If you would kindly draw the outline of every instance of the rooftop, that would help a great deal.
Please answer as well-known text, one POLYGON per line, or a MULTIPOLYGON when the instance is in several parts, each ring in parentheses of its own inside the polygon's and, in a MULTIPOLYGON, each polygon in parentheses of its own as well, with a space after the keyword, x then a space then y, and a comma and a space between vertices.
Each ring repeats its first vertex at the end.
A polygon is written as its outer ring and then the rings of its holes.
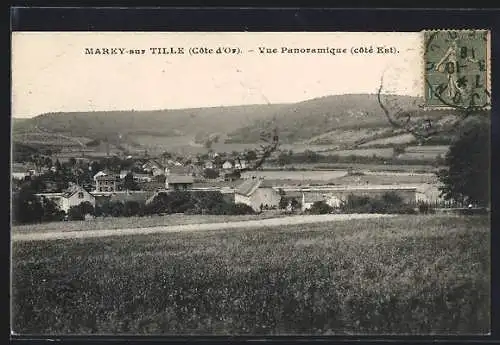
POLYGON ((277 186, 272 188, 278 189, 282 189, 285 191, 342 191, 369 191, 376 190, 380 191, 389 190, 417 190, 417 186, 393 185, 326 185, 322 186, 277 186))
POLYGON ((71 184, 62 194, 63 199, 64 198, 68 198, 79 192, 86 192, 82 187, 75 184, 71 184))
POLYGON ((241 184, 237 187, 235 192, 238 194, 248 196, 252 194, 262 185, 263 181, 262 179, 248 179, 241 184))
POLYGON ((169 175, 167 179, 169 184, 192 184, 195 182, 194 181, 193 177, 184 175, 177 175, 173 174, 175 175, 169 175))

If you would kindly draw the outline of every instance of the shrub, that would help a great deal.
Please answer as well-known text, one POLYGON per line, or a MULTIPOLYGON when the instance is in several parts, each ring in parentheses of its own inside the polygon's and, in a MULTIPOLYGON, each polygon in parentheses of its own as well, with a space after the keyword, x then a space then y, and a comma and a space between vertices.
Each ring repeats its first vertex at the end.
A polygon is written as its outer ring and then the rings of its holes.
POLYGON ((71 220, 84 220, 85 216, 81 207, 77 206, 73 206, 69 208, 68 213, 68 219, 71 220))
POLYGON ((65 212, 61 210, 60 209, 55 201, 54 203, 54 201, 44 197, 43 199, 42 206, 43 210, 42 221, 60 221, 64 220, 65 212))
POLYGON ((226 214, 233 215, 244 215, 255 214, 255 212, 251 206, 241 203, 235 203, 237 204, 232 204, 228 207, 229 213, 226 214))
POLYGON ((367 196, 360 196, 350 195, 347 200, 341 206, 341 210, 346 213, 371 213, 394 214, 412 214, 416 213, 412 206, 404 203, 402 198, 394 192, 388 192, 377 198, 371 198, 367 196))
POLYGON ((13 202, 12 206, 13 216, 13 221, 20 224, 27 223, 40 222, 42 218, 44 212, 43 207, 39 200, 31 189, 24 187, 22 187, 19 193, 15 193, 13 196, 13 202))
POLYGON ((436 213, 435 212, 435 211, 431 206, 429 203, 424 202, 420 202, 419 204, 418 202, 418 209, 419 213, 424 214, 436 213))
POLYGON ((324 201, 315 201, 309 210, 310 213, 313 214, 324 214, 331 213, 333 210, 333 208, 324 201))
POLYGON ((68 211, 68 219, 71 220, 85 220, 85 217, 87 214, 94 215, 95 211, 93 205, 89 202, 84 202, 80 204, 79 205, 70 207, 68 211))
POLYGON ((219 177, 219 171, 214 169, 207 168, 203 170, 203 176, 208 179, 214 179, 219 177))
POLYGON ((141 210, 141 205, 140 203, 136 201, 130 200, 131 201, 126 201, 124 204, 123 215, 127 217, 134 216, 138 215, 140 210, 141 210))
POLYGON ((111 204, 110 215, 114 217, 117 217, 122 216, 125 214, 124 209, 125 211, 124 205, 122 202, 118 201, 116 201, 109 203, 111 204))

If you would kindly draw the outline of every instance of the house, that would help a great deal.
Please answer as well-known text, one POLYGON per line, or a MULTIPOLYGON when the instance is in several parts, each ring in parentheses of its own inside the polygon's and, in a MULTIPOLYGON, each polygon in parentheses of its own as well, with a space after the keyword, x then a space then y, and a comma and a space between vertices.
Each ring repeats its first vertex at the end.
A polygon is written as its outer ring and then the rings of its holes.
POLYGON ((222 169, 227 170, 231 169, 233 168, 233 164, 229 161, 225 161, 222 166, 222 169))
POLYGON ((61 210, 67 213, 69 209, 73 206, 77 206, 84 202, 89 202, 95 208, 95 197, 80 186, 75 184, 71 184, 67 190, 63 192, 59 200, 59 206, 61 210))
POLYGON ((152 173, 154 177, 155 176, 159 176, 164 174, 164 169, 163 165, 158 162, 154 160, 150 159, 142 166, 143 170, 149 173, 152 173))
POLYGON ((105 176, 110 174, 110 172, 106 170, 102 170, 104 171, 100 171, 93 176, 93 180, 96 181, 97 178, 101 176, 105 176))
POLYGON ((319 201, 323 201, 331 207, 336 208, 340 206, 342 202, 342 200, 336 196, 332 194, 310 192, 308 193, 302 193, 302 197, 301 208, 303 212, 311 208, 314 203, 319 201))
POLYGON ((235 193, 235 203, 243 203, 252 207, 256 211, 260 211, 262 207, 278 207, 281 197, 277 191, 271 186, 265 186, 263 178, 252 178, 247 180, 237 187, 235 193))
POLYGON ((239 170, 244 169, 247 167, 247 163, 246 160, 236 160, 235 165, 234 163, 234 168, 239 170))
POLYGON ((121 185, 121 183, 120 176, 116 174, 106 174, 104 175, 94 176, 95 186, 95 191, 98 192, 114 192, 120 189, 121 185))
POLYGON ((25 164, 13 163, 12 162, 11 171, 11 175, 13 179, 20 180, 24 180, 28 177, 35 176, 36 174, 35 168, 34 170, 32 166, 30 166, 25 164))
POLYGON ((123 179, 130 173, 132 172, 128 170, 121 170, 120 173, 120 179, 123 179))
POLYGON ((31 175, 26 171, 17 171, 13 169, 13 170, 11 173, 12 178, 16 180, 24 180, 31 175))
POLYGON ((133 180, 138 183, 145 183, 152 182, 153 180, 152 176, 148 174, 133 173, 133 180))
POLYGON ((217 152, 209 152, 208 155, 209 158, 214 159, 220 156, 219 155, 217 152))
POLYGON ((178 191, 183 190, 181 191, 191 190, 193 186, 194 182, 194 181, 193 177, 184 175, 170 174, 169 173, 166 177, 165 184, 165 189, 168 190, 172 191, 173 190, 178 191))
POLYGON ((207 161, 205 164, 205 169, 215 169, 215 165, 214 162, 210 161, 207 161))

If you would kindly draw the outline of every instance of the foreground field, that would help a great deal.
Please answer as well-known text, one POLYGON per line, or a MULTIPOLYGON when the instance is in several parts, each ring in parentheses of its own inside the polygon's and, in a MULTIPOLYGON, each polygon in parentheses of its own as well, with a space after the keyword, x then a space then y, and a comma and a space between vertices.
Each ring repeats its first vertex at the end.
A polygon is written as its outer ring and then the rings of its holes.
POLYGON ((378 333, 417 334, 458 334, 484 333, 489 331, 490 272, 489 251, 489 222, 487 218, 471 217, 404 216, 400 217, 294 226, 207 232, 176 233, 92 239, 13 243, 13 330, 19 334, 38 333, 213 334, 374 334, 378 333))
POLYGON ((161 216, 151 216, 141 217, 137 216, 131 217, 109 217, 105 218, 99 217, 94 220, 84 221, 54 222, 12 226, 12 234, 23 233, 67 232, 81 231, 104 230, 131 228, 146 228, 151 227, 210 223, 231 222, 253 220, 265 219, 281 217, 286 215, 270 211, 262 214, 252 215, 194 215, 172 214, 161 216))

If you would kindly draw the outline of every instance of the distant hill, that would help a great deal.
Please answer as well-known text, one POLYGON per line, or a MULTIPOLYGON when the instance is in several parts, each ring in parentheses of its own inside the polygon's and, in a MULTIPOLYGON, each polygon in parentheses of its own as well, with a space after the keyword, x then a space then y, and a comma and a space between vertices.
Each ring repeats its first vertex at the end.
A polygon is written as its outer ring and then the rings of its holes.
MULTIPOLYGON (((274 127, 278 128, 281 140, 286 143, 320 144, 320 145, 350 143, 348 144, 362 143, 376 139, 390 137, 402 133, 390 125, 378 102, 377 95, 361 94, 351 94, 349 95, 341 95, 327 96, 293 104, 279 108, 273 118, 262 119, 228 134, 227 142, 255 142, 259 140, 260 133, 267 128, 274 127)), ((404 109, 416 109, 416 104, 422 103, 419 98, 406 96, 390 96, 391 102, 404 109)), ((449 110, 434 110, 421 113, 427 117, 438 120, 454 112, 449 110)))
MULTIPOLYGON (((59 138, 72 139, 76 143, 85 143, 94 140, 104 140, 108 142, 141 146, 146 144, 140 140, 154 142, 156 137, 161 143, 174 142, 194 147, 207 140, 236 144, 257 143, 261 142, 261 133, 277 126, 282 143, 312 145, 360 144, 402 134, 390 126, 378 103, 376 95, 360 94, 328 96, 291 104, 253 105, 167 110, 143 111, 110 111, 51 113, 43 114, 31 119, 13 122, 14 138, 19 142, 23 142, 27 132, 34 136, 54 134, 59 138)), ((406 96, 391 96, 392 100, 403 108, 419 101, 417 98, 406 96)), ((451 111, 438 111, 426 115, 435 118, 441 118, 451 111)))
POLYGON ((14 124, 14 131, 38 127, 48 131, 62 133, 68 135, 98 139, 111 139, 119 135, 125 136, 130 135, 149 135, 170 137, 175 136, 194 136, 210 135, 214 133, 225 133, 233 131, 254 121, 272 116, 276 110, 280 109, 283 105, 249 105, 241 106, 201 108, 173 110, 138 111, 107 111, 85 112, 50 113, 40 115, 18 125, 14 124))

